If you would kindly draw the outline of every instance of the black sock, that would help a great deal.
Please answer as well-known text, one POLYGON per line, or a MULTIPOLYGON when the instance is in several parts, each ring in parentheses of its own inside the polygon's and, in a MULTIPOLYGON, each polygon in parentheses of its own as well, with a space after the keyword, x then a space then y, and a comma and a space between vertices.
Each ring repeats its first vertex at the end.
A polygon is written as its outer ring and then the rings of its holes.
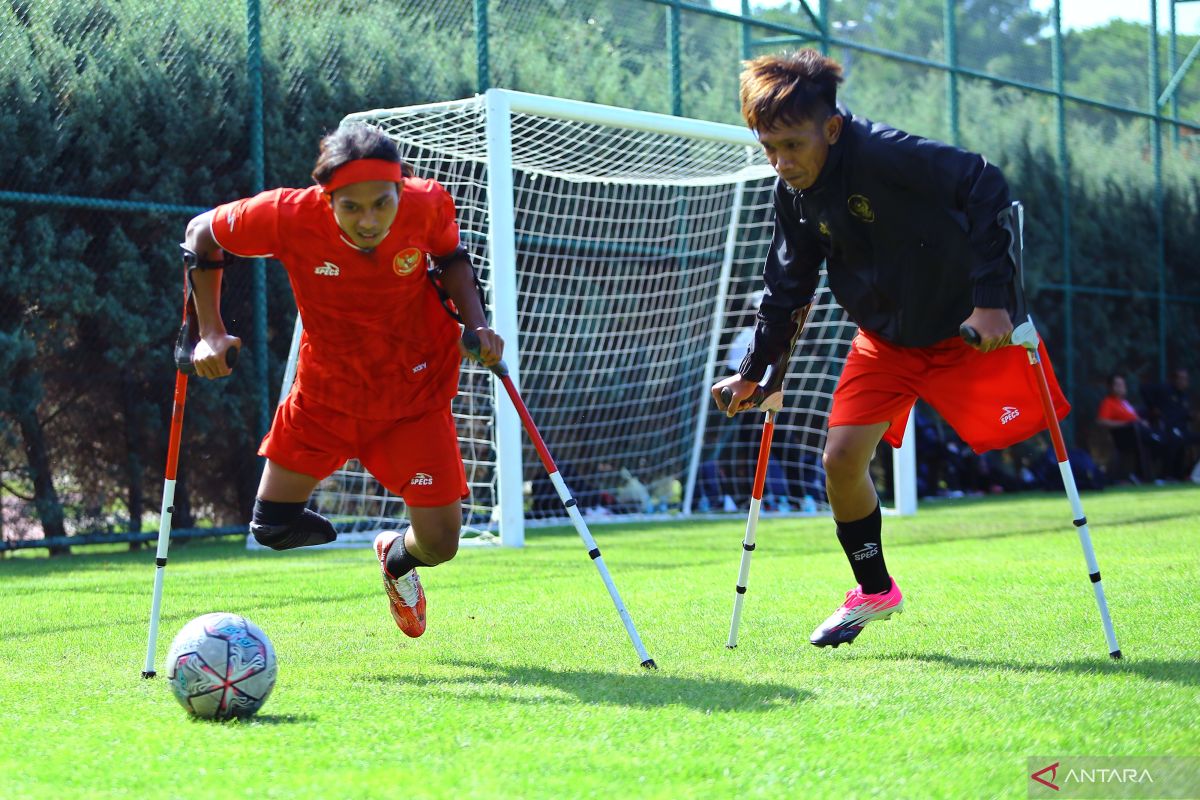
POLYGON ((882 551, 881 538, 881 512, 878 503, 873 512, 864 518, 850 522, 835 521, 837 526, 837 535, 864 594, 875 594, 887 592, 891 587, 891 580, 887 570, 882 551))
POLYGON ((396 579, 406 574, 415 567, 420 566, 426 567, 431 566, 410 555, 404 545, 406 530, 392 543, 385 560, 385 568, 391 578, 396 579))

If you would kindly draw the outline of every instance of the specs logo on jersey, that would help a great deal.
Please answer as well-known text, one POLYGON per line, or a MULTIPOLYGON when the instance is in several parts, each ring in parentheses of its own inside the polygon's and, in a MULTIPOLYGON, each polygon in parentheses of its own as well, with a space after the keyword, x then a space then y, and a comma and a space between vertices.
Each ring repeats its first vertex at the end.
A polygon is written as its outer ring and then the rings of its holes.
POLYGON ((340 275, 340 268, 331 262, 327 261, 314 269, 314 274, 335 277, 340 275))
POLYGON ((1020 412, 1018 408, 1007 406, 1002 406, 1002 414, 1000 418, 1000 424, 1005 425, 1020 416, 1020 412))
POLYGON ((417 472, 413 477, 410 483, 415 486, 433 486, 433 478, 429 474, 417 472))
POLYGON ((853 194, 848 199, 847 203, 850 213, 857 218, 865 222, 870 223, 875 222, 875 215, 868 198, 860 194, 853 194))
POLYGON ((423 254, 421 250, 410 247, 398 252, 394 258, 393 265, 393 269, 396 274, 403 277, 413 273, 420 265, 423 260, 423 254))

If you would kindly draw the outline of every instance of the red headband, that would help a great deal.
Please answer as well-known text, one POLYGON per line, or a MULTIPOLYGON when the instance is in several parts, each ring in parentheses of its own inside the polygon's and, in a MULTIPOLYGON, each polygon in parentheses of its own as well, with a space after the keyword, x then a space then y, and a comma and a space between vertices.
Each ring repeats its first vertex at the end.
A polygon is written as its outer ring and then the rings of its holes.
POLYGON ((402 165, 396 162, 380 159, 365 158, 350 161, 337 168, 326 183, 321 184, 323 191, 329 194, 350 184, 367 181, 385 181, 399 183, 403 181, 402 165))

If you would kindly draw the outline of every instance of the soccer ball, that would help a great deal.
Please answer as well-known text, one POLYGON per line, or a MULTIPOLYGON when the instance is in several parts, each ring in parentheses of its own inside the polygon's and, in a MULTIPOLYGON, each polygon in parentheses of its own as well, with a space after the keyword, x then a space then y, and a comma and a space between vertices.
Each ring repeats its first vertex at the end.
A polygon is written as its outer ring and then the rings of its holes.
POLYGON ((277 666, 273 645, 261 629, 248 619, 233 613, 218 612, 203 615, 188 622, 173 639, 167 655, 167 673, 169 684, 175 696, 188 712, 199 718, 224 720, 234 717, 250 717, 265 703, 276 682, 277 666))

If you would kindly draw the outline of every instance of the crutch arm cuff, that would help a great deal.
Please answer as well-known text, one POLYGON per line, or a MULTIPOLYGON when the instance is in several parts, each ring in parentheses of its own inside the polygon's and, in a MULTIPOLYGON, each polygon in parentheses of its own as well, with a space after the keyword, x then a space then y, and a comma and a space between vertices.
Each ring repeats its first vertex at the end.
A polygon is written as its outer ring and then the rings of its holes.
POLYGON ((187 270, 196 269, 204 270, 223 269, 226 265, 226 260, 206 260, 201 258, 197 252, 191 249, 186 244, 180 243, 182 259, 187 270))

